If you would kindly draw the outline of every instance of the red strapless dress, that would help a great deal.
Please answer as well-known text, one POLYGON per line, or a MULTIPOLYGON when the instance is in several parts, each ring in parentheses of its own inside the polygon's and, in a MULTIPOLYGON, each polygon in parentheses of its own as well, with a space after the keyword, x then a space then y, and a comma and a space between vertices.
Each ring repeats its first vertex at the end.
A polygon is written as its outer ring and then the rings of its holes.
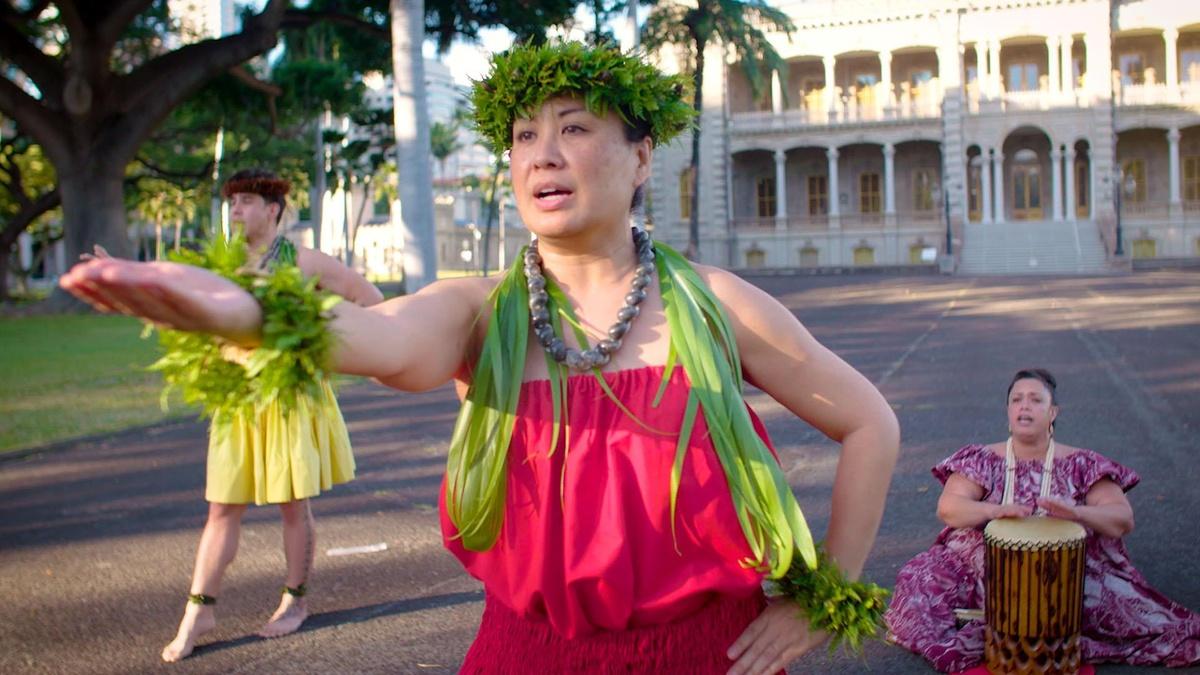
MULTIPOLYGON (((444 544, 486 588, 487 604, 479 634, 464 664, 463 672, 564 672, 573 670, 639 672, 724 672, 730 666, 724 651, 763 608, 762 574, 739 564, 751 555, 735 513, 726 479, 700 413, 690 438, 678 493, 673 539, 670 515, 670 478, 690 385, 682 368, 676 368, 657 407, 653 404, 664 372, 660 366, 605 373, 610 388, 633 416, 619 409, 591 374, 571 377, 558 447, 551 454, 553 408, 548 381, 533 381, 523 384, 509 456, 505 519, 498 541, 486 552, 466 551, 457 540, 441 499, 444 544)), ((751 413, 758 434, 767 438, 760 420, 751 413)))

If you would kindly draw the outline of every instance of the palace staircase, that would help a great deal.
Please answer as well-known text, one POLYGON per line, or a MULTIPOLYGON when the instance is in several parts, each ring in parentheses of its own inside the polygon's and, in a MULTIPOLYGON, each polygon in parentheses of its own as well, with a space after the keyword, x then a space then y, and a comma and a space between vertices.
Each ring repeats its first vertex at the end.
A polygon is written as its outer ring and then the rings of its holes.
POLYGON ((1011 221, 1000 223, 966 223, 958 273, 965 275, 1089 275, 1112 273, 1097 227, 1090 219, 1075 222, 1029 221, 1011 221))

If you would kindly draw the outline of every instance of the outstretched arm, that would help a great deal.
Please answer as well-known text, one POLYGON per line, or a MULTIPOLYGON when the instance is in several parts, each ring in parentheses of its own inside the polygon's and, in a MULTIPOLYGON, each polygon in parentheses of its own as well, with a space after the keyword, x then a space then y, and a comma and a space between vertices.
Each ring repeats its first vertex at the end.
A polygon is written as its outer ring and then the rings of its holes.
MULTIPOLYGON (((476 332, 485 323, 476 321, 488 293, 487 279, 464 279, 434 283, 420 292, 364 309, 346 301, 334 307, 331 328, 338 338, 330 364, 334 371, 377 378, 389 386, 412 391, 426 390, 447 382, 459 371, 476 332)), ((236 284, 204 269, 173 263, 142 263, 108 258, 79 263, 60 279, 60 286, 100 310, 137 316, 162 327, 213 334, 244 346, 255 347, 260 340, 262 315, 256 300, 236 284)))

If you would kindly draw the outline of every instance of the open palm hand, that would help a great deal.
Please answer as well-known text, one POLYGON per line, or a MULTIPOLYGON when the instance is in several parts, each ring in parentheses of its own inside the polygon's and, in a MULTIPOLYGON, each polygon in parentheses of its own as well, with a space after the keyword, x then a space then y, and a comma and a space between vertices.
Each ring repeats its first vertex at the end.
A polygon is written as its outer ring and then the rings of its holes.
POLYGON ((261 322, 261 312, 254 298, 235 283, 201 268, 166 262, 143 263, 112 258, 95 258, 76 265, 58 281, 62 288, 101 311, 119 313, 142 318, 159 326, 180 330, 213 333, 241 342, 255 342, 261 322))

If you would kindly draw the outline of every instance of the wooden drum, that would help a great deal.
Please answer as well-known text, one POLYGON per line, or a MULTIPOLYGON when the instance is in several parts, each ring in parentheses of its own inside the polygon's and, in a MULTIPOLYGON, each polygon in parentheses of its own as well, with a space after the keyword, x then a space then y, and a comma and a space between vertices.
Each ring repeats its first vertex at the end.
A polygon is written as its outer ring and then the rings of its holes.
POLYGON ((996 519, 987 524, 984 533, 986 546, 985 659, 989 671, 995 675, 1026 674, 1053 675, 1078 673, 1081 665, 1080 638, 1083 604, 1086 530, 1077 523, 1049 517, 1030 517, 1018 519, 996 519))

